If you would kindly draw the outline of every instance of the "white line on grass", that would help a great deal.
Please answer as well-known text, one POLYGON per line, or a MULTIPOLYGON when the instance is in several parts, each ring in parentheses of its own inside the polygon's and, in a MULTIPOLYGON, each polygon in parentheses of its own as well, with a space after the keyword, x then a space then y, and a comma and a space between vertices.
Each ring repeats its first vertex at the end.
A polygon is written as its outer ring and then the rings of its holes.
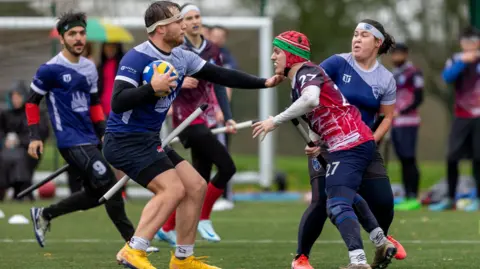
MULTIPOLYGON (((400 242, 403 244, 455 244, 459 245, 470 244, 480 244, 480 240, 401 240, 400 242)), ((221 243, 232 244, 295 244, 298 242, 295 240, 222 240, 221 243)), ((90 239, 53 239, 45 241, 48 243, 91 243, 95 244, 98 243, 122 243, 125 241, 119 240, 112 240, 90 239)), ((36 239, 13 239, 3 238, 5 239, 0 239, 0 243, 37 243, 36 239)), ((340 240, 322 240, 315 243, 318 244, 344 244, 344 242, 340 240)), ((203 239, 197 242, 205 242, 203 239)), ((363 242, 367 243, 370 242, 366 240, 363 242)))

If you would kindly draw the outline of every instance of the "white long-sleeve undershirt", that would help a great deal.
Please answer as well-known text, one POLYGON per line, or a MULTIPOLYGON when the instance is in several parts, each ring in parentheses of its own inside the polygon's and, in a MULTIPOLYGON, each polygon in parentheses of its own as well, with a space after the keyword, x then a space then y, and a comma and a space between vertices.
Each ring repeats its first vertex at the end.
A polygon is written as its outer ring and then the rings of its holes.
POLYGON ((287 109, 283 112, 274 117, 274 124, 277 126, 285 122, 303 115, 311 111, 319 105, 320 90, 319 86, 311 85, 304 88, 302 92, 300 97, 287 109))

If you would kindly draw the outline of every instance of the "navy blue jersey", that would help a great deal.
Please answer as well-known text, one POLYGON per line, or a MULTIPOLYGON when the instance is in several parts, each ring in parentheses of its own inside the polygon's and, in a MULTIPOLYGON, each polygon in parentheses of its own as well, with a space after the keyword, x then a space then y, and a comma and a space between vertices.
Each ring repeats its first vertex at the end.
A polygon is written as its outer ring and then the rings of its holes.
POLYGON ((37 71, 30 86, 37 93, 47 97, 47 105, 52 126, 56 136, 58 148, 66 148, 79 145, 98 144, 99 142, 92 122, 90 118, 90 95, 98 92, 97 88, 98 74, 94 63, 86 58, 80 57, 79 63, 72 63, 60 53, 46 63, 40 66, 37 71))
POLYGON ((396 83, 392 73, 385 68, 384 66, 377 62, 370 70, 363 70, 357 63, 351 53, 335 54, 324 61, 320 65, 338 87, 349 103, 357 107, 361 111, 362 119, 369 127, 372 127, 379 109, 380 105, 391 105, 396 103, 396 83))
POLYGON ((206 62, 193 52, 187 51, 179 47, 173 49, 170 54, 166 54, 157 49, 150 41, 146 41, 127 52, 120 62, 115 80, 118 80, 129 83, 134 87, 140 87, 143 83, 142 73, 145 67, 152 62, 156 60, 163 60, 168 62, 174 66, 178 74, 177 87, 168 96, 162 97, 151 97, 156 98, 156 102, 147 103, 130 110, 122 113, 116 113, 111 110, 107 123, 107 132, 120 133, 145 132, 159 132, 171 104, 178 94, 180 90, 185 76, 191 76, 200 70, 206 62))

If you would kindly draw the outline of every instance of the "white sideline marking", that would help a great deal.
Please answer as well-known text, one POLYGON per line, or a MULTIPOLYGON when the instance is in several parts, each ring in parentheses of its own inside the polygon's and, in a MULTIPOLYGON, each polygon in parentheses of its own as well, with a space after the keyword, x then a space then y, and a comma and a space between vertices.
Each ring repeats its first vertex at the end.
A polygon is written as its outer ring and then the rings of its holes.
MULTIPOLYGON (((454 244, 458 245, 471 244, 480 244, 480 240, 400 240, 400 243, 405 244, 454 244)), ((298 242, 295 240, 223 240, 219 243, 234 244, 295 244, 298 242)), ((47 244, 52 243, 94 243, 92 244, 101 243, 124 243, 124 240, 112 240, 90 239, 53 239, 45 241, 47 244)), ((4 239, 0 239, 0 243, 37 243, 36 239, 20 239, 16 240, 5 238, 4 239)), ((315 243, 316 244, 344 244, 344 242, 340 240, 322 240, 315 243)), ((196 242, 207 242, 203 240, 200 240, 196 242)), ((371 241, 365 240, 363 241, 367 243, 371 241)))

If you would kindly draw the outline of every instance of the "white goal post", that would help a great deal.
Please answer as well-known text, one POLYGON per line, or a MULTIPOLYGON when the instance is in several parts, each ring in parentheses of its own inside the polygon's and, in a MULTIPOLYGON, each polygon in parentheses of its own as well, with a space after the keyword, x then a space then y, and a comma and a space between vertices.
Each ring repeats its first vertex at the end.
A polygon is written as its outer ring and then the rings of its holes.
MULTIPOLYGON (((272 51, 273 32, 272 19, 268 17, 202 17, 203 23, 210 25, 220 25, 230 29, 250 29, 259 31, 259 76, 267 78, 273 74, 272 65, 270 58, 272 51)), ((270 134, 259 144, 259 183, 262 188, 269 188, 273 181, 275 166, 275 156, 274 135, 270 134)), ((55 18, 51 17, 0 17, 0 29, 17 29, 21 30, 42 29, 52 29, 55 25, 55 18)), ((271 115, 275 115, 276 109, 275 88, 269 89, 261 89, 259 92, 259 119, 265 119, 271 115)), ((128 29, 145 29, 144 21, 142 17, 105 17, 104 20, 114 24, 122 26, 128 29)))

